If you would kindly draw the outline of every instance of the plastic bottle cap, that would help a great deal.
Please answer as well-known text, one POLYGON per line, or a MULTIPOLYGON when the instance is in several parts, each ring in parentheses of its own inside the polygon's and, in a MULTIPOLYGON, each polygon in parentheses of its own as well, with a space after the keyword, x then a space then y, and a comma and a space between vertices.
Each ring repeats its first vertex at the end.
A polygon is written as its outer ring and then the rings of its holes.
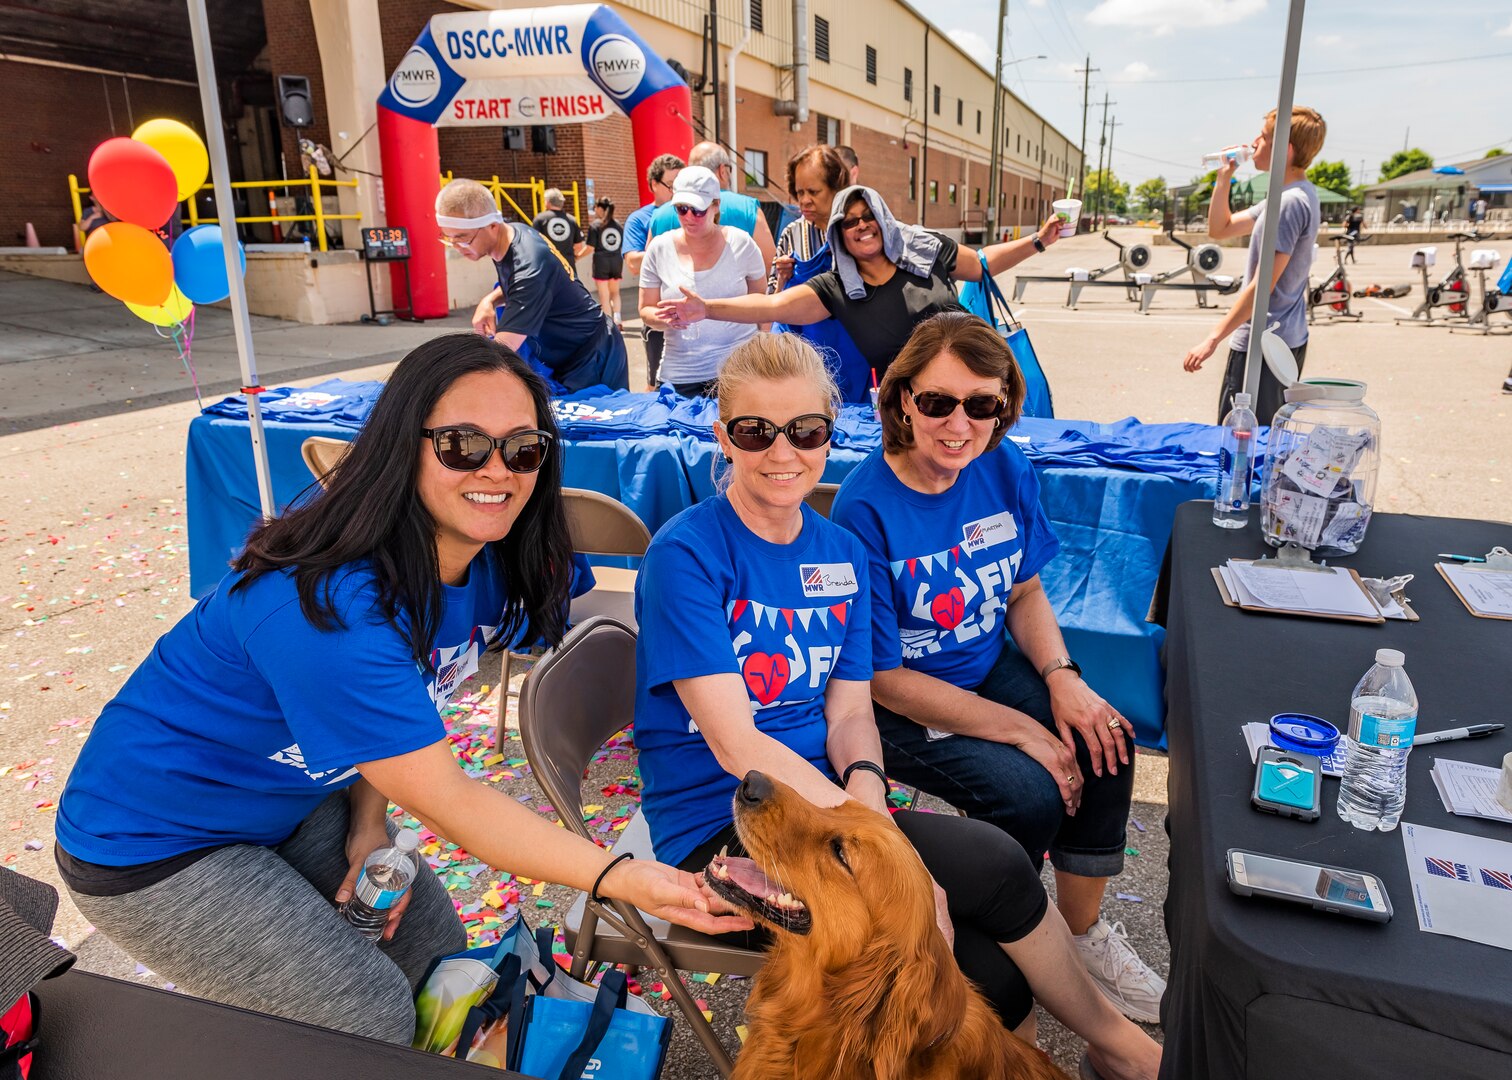
POLYGON ((419 847, 419 835, 412 829, 402 829, 395 835, 394 847, 405 852, 413 852, 419 847))
POLYGON ((1252 398, 1250 394, 1242 392, 1234 394, 1233 401, 1234 407, 1250 407, 1252 403, 1252 398))
POLYGON ((1405 657, 1403 651, 1382 648, 1376 651, 1375 659, 1377 664, 1393 667, 1400 667, 1404 665, 1405 657))

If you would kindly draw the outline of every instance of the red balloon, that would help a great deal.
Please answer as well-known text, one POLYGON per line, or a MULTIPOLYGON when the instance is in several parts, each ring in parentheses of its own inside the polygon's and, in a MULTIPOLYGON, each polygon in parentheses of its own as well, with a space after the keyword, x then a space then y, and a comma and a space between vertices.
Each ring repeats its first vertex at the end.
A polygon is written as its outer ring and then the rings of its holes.
POLYGON ((91 156, 88 166, 88 177, 91 192, 107 212, 117 219, 151 229, 161 228, 177 210, 177 181, 168 160, 154 148, 130 138, 116 137, 101 143, 91 156))

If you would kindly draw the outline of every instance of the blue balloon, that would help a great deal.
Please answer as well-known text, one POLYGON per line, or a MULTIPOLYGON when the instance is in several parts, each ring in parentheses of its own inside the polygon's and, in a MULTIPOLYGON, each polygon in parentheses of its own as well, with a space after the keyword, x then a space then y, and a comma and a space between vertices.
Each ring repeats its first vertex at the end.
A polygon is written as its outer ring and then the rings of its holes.
MULTIPOLYGON (((224 255, 222 233, 219 225, 204 224, 182 233, 171 248, 175 284, 186 297, 197 304, 212 304, 226 299, 230 292, 224 255)), ((246 258, 244 249, 237 243, 241 269, 245 275, 246 258)))

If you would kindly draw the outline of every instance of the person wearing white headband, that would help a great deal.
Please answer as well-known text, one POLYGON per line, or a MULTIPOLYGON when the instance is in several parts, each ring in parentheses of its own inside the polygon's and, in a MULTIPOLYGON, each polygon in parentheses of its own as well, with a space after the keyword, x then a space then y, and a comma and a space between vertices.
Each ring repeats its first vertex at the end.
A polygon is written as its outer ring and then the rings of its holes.
POLYGON ((572 392, 601 383, 613 389, 628 389, 628 358, 621 334, 551 244, 534 229, 506 222, 487 189, 473 180, 457 179, 447 184, 438 195, 435 208, 441 241, 469 260, 493 259, 499 284, 477 305, 472 321, 474 330, 544 365, 556 380, 572 392))

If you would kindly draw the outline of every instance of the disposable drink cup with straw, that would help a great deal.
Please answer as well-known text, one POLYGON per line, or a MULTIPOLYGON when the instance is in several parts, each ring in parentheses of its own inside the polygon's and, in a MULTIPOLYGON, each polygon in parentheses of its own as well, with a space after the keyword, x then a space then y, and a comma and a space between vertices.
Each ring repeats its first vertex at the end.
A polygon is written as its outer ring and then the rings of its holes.
POLYGON ((1073 236, 1076 231, 1082 204, 1080 200, 1068 198, 1054 201, 1052 205, 1053 211, 1062 221, 1059 232, 1060 237, 1065 238, 1073 236))

